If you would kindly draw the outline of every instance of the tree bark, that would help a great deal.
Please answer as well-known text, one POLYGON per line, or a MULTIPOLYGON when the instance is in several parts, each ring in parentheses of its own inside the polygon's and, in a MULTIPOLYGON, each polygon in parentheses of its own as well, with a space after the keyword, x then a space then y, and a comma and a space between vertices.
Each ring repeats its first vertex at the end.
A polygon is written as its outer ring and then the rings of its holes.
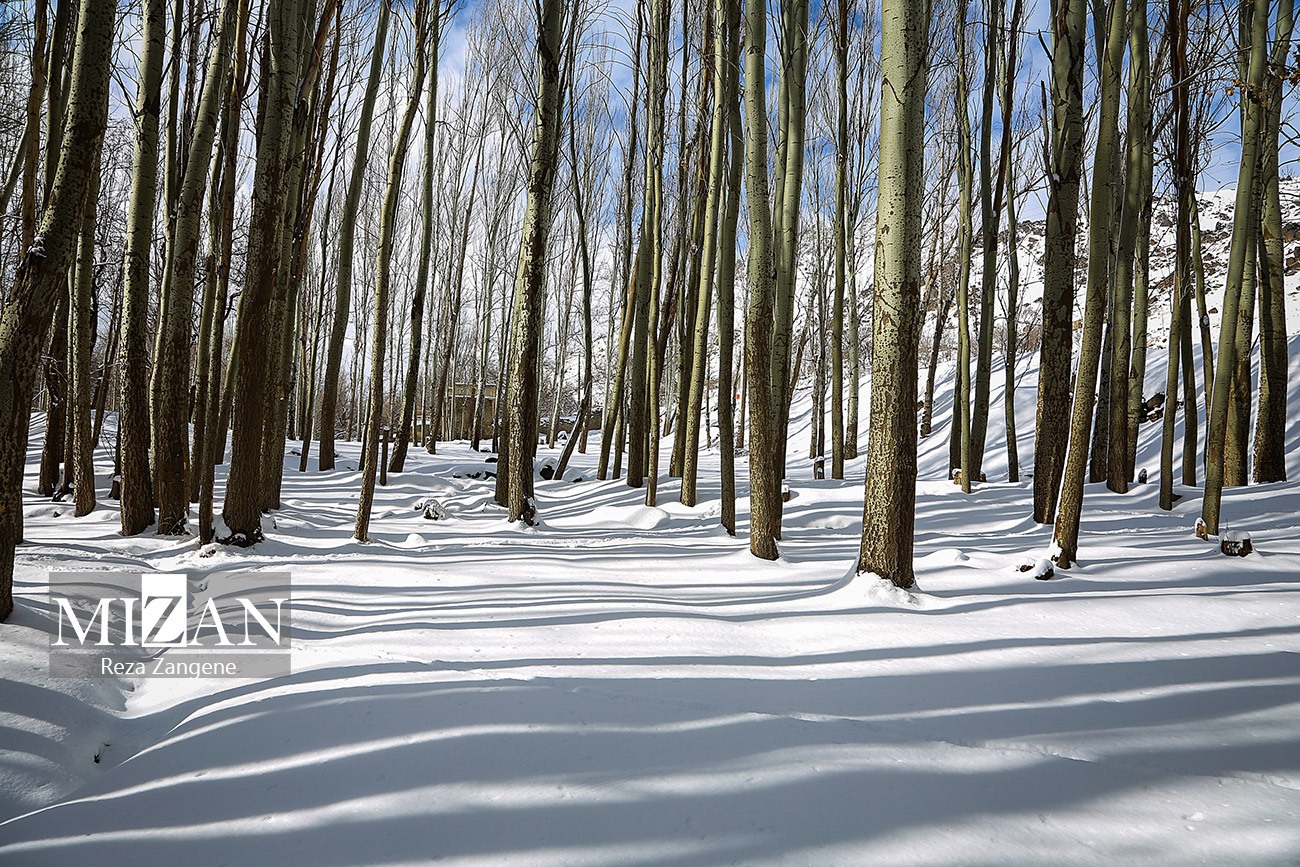
POLYGON ((1076 559, 1086 471, 1088 463, 1092 417, 1096 398, 1103 339, 1103 325, 1108 295, 1109 247, 1115 197, 1114 189, 1118 158, 1118 115, 1127 13, 1126 0, 1110 0, 1106 26, 1107 38, 1103 61, 1097 146, 1093 169, 1089 223, 1089 259, 1083 331, 1072 412, 1069 447, 1061 493, 1061 500, 1054 530, 1055 560, 1063 568, 1068 568, 1076 559))
POLYGON ((922 0, 883 0, 881 47, 882 86, 878 198, 870 434, 868 440, 863 525, 857 571, 871 573, 906 589, 914 584, 913 558, 916 481, 916 434, 917 347, 922 282, 921 241, 925 141, 926 45, 929 5, 922 0))
POLYGON ((538 372, 541 336, 541 309, 545 286, 546 257, 552 192, 558 157, 559 117, 561 102, 562 24, 563 0, 542 0, 538 8, 537 52, 538 78, 527 205, 522 234, 512 313, 513 323, 505 402, 505 465, 498 471, 506 474, 505 504, 511 522, 536 523, 536 507, 533 497, 534 467, 538 427, 538 372))
POLYGON ((387 430, 384 417, 385 363, 388 335, 389 300, 393 242, 410 133, 420 103, 428 62, 426 51, 428 16, 439 11, 424 0, 416 9, 414 60, 407 104, 397 130, 389 162, 387 183, 380 214, 378 247, 376 252, 369 397, 369 407, 363 437, 361 482, 354 536, 359 541, 369 541, 369 525, 380 458, 379 448, 381 428, 387 430))
POLYGON ((75 255, 83 207, 96 161, 86 157, 100 150, 106 125, 116 4, 108 0, 80 5, 68 115, 57 155, 57 166, 33 241, 21 259, 7 303, 0 317, 0 387, 0 428, 4 433, 0 455, 0 623, 7 619, 13 608, 13 561, 16 546, 22 538, 22 482, 31 404, 40 351, 47 334, 56 299, 66 291, 67 270, 75 255))
POLYGON ((1242 145, 1226 286, 1224 294, 1218 353, 1209 418, 1206 452, 1206 480, 1198 535, 1218 536, 1220 527, 1221 499, 1225 473, 1225 443, 1227 435, 1229 390, 1237 361, 1236 344, 1242 285, 1247 267, 1254 268, 1254 263, 1246 260, 1251 238, 1258 228, 1250 223, 1258 159, 1262 110, 1258 101, 1264 87, 1268 54, 1269 0, 1255 0, 1252 8, 1243 4, 1243 15, 1250 17, 1249 26, 1242 29, 1250 34, 1248 75, 1243 92, 1242 145))
POLYGON ((237 365, 233 393, 233 429, 230 465, 222 517, 230 532, 222 541, 251 546, 263 538, 260 519, 262 506, 263 435, 269 421, 264 391, 269 386, 261 375, 249 374, 273 369, 275 353, 279 352, 279 335, 272 332, 269 325, 274 312, 278 266, 282 250, 280 228, 289 199, 287 167, 302 51, 300 40, 302 0, 270 0, 265 13, 270 45, 265 54, 267 66, 260 110, 261 124, 252 189, 252 206, 243 293, 240 300, 233 365, 237 365))
POLYGON ((1078 206, 1083 145, 1083 86, 1086 0, 1057 0, 1052 13, 1051 133, 1043 281, 1043 313, 1035 436, 1034 520, 1044 524, 1054 522, 1066 455, 1069 432, 1071 365, 1078 206))

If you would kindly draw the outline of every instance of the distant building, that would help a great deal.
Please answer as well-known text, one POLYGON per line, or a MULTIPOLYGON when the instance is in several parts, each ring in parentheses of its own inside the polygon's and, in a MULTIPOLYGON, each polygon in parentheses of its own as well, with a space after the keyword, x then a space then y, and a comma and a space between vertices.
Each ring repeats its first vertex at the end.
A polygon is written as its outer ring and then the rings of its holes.
MULTIPOLYGON (((449 433, 452 440, 465 440, 472 439, 472 428, 477 397, 477 383, 457 383, 453 387, 449 419, 450 429, 449 433)), ((497 384, 488 382, 484 388, 484 406, 478 432, 479 438, 489 438, 493 436, 496 421, 497 405, 497 384)))

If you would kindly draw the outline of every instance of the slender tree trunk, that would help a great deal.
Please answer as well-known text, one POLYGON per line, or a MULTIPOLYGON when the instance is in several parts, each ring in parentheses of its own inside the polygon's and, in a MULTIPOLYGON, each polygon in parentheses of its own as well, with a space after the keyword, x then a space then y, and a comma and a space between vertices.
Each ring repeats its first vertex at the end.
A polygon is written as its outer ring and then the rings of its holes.
POLYGON ((1057 563, 1067 569, 1076 559, 1086 470, 1088 461, 1092 418, 1096 397, 1103 338, 1103 323, 1108 294, 1109 242, 1115 201, 1114 185, 1118 169, 1118 115, 1127 13, 1126 0, 1111 0, 1108 13, 1106 47, 1103 62, 1096 156, 1094 161, 1089 224, 1089 260, 1083 331, 1072 412, 1070 438, 1060 503, 1054 531, 1057 563))
POLYGON ((73 488, 76 518, 87 514, 95 508, 94 442, 92 438, 90 376, 91 357, 96 335, 94 294, 95 282, 95 243, 98 201, 100 193, 100 149, 95 149, 89 157, 93 164, 83 209, 70 308, 68 400, 69 430, 73 448, 73 488))
POLYGON ((379 221, 379 241, 375 259, 375 277, 371 351, 369 409, 364 432, 361 483, 354 537, 361 541, 369 541, 369 524, 380 458, 379 447, 381 428, 386 431, 384 397, 385 364, 388 334, 389 300, 393 243, 410 133, 419 106, 426 73, 426 40, 427 16, 437 14, 437 8, 430 9, 428 2, 423 2, 416 10, 414 61, 407 104, 398 128, 389 161, 388 176, 379 221))
POLYGON ((848 53, 850 0, 837 0, 832 38, 835 61, 836 107, 835 249, 834 282, 830 344, 832 478, 838 480, 844 478, 844 462, 846 457, 844 419, 844 361, 843 357, 846 267, 849 240, 848 209, 848 164, 850 156, 848 93, 848 53))
MULTIPOLYGON (((1254 443, 1254 481, 1261 483, 1286 481, 1286 448, 1288 353, 1284 282, 1284 252, 1279 185, 1279 145, 1282 99, 1282 82, 1274 75, 1269 76, 1265 106, 1267 121, 1262 147, 1261 165, 1263 181, 1261 239, 1259 243, 1260 279, 1260 371, 1259 404, 1254 443)), ((1294 20, 1292 0, 1281 0, 1277 13, 1276 36, 1273 45, 1274 68, 1283 66, 1289 51, 1294 20)))
POLYGON ((1250 34, 1248 73, 1243 95, 1242 145, 1226 286, 1223 301, 1219 346, 1209 417, 1206 452, 1206 479, 1201 518, 1196 531, 1203 536, 1218 536, 1220 528, 1221 496, 1225 478, 1225 443, 1227 438, 1229 389, 1237 362, 1236 343, 1243 281, 1246 277, 1246 268, 1254 268, 1254 262, 1247 259, 1251 239, 1258 229, 1251 221, 1252 204, 1258 160, 1262 111, 1258 99, 1263 92, 1268 54, 1269 0, 1255 0, 1252 7, 1243 3, 1242 14, 1249 19, 1242 31, 1250 34))
POLYGON ((75 255, 83 207, 97 160, 86 157, 99 151, 106 127, 116 3, 106 1, 80 4, 68 115, 57 154, 57 169, 39 221, 32 246, 26 250, 18 266, 9 299, 0 316, 0 388, 0 479, 0 623, 13 611, 13 561, 15 549, 23 536, 21 493, 31 404, 40 351, 46 338, 56 299, 67 290, 67 271, 75 255))
MULTIPOLYGON (((980 190, 982 250, 983 254, 976 369, 970 432, 970 475, 977 481, 981 476, 989 416, 993 350, 994 303, 997 278, 997 260, 1003 177, 1000 166, 996 173, 998 180, 996 197, 993 189, 995 173, 992 151, 993 116, 999 54, 996 44, 1001 39, 996 35, 1003 25, 1004 0, 989 0, 986 6, 988 20, 985 25, 985 69, 980 134, 980 190)), ((1010 123, 1010 115, 1004 111, 1001 120, 1003 131, 999 162, 1008 158, 1010 123)), ((1014 44, 1017 35, 1012 35, 1009 40, 1014 44)))
POLYGON ((155 514, 149 455, 150 427, 148 396, 148 347, 149 266, 157 184, 159 147, 158 134, 165 32, 165 0, 144 0, 142 14, 142 48, 135 114, 136 122, 135 151, 124 260, 124 299, 121 326, 122 365, 119 404, 120 507, 122 535, 137 535, 154 522, 155 514))
POLYGON ((695 506, 698 470, 700 413, 704 395, 707 370, 709 312, 711 308, 718 251, 721 201, 727 168, 725 162, 730 106, 735 97, 731 89, 730 65, 734 62, 729 52, 728 11, 726 0, 718 0, 711 22, 715 31, 705 36, 706 43, 713 42, 713 91, 715 96, 713 109, 702 248, 699 272, 700 285, 697 294, 688 405, 684 422, 684 448, 680 499, 684 505, 695 506))
POLYGON ((1129 426, 1131 362, 1134 353, 1132 336, 1134 272, 1139 266, 1135 259, 1139 225, 1144 207, 1142 166, 1148 125, 1150 84, 1146 24, 1146 0, 1133 0, 1129 26, 1130 75, 1128 97, 1128 143, 1126 159, 1124 196, 1116 264, 1116 281, 1112 310, 1112 349, 1110 364, 1107 465, 1106 480, 1109 490, 1126 494, 1129 486, 1132 461, 1129 452, 1129 426))
MULTIPOLYGON (((1009 482, 1016 483, 1020 481, 1020 469, 1015 402, 1017 385, 1018 329, 1020 270, 1018 250, 1018 229, 1016 205, 1015 171, 1012 159, 1007 159, 1004 165, 1007 192, 1006 205, 1008 233, 1007 244, 1008 265, 1007 314, 1005 345, 1004 423, 1006 431, 1006 438, 1009 482)), ((1010 100, 1014 90, 1014 77, 1006 83, 1005 99, 1010 100)))
POLYGON ((955 380, 952 437, 950 441, 950 468, 959 468, 962 491, 971 492, 972 476, 970 333, 969 313, 970 309, 969 291, 971 258, 973 249, 971 134, 968 105, 967 60, 965 33, 968 25, 966 0, 960 0, 955 25, 956 61, 956 109, 958 120, 958 140, 959 218, 957 312, 958 346, 957 376, 955 380))
POLYGON ((1131 481, 1135 477, 1139 419, 1145 383, 1148 348, 1148 325, 1150 301, 1149 284, 1149 271, 1152 207, 1153 150, 1151 131, 1151 116, 1149 106, 1144 119, 1142 151, 1140 165, 1140 181, 1138 227, 1134 268, 1135 298, 1134 302, 1132 351, 1128 390, 1126 478, 1131 481))
POLYGON ((320 411, 318 468, 322 471, 335 469, 335 436, 339 383, 351 301, 351 290, 357 214, 364 185, 375 103, 383 71, 383 61, 392 2, 380 3, 366 89, 361 106, 352 170, 339 221, 334 313, 328 343, 320 411))
MULTIPOLYGON (((731 536, 736 534, 735 423, 733 416, 734 380, 732 375, 734 335, 736 239, 744 161, 744 142, 739 95, 741 16, 739 4, 727 3, 725 39, 728 43, 729 96, 727 114, 730 149, 725 203, 720 225, 717 283, 718 287, 719 383, 718 413, 721 484, 721 524, 731 536)), ((724 19, 720 15, 718 20, 720 27, 724 19)))
MULTIPOLYGON (((47 0, 36 0, 33 10, 33 48, 30 83, 28 93, 26 125, 20 154, 15 158, 15 166, 21 166, 20 231, 20 250, 25 251, 31 247, 35 237, 37 209, 37 176, 40 159, 40 131, 42 102, 47 86, 46 76, 47 0)), ((7 211, 7 201, 0 212, 7 211)))
POLYGON ((538 82, 531 160, 528 177, 528 202, 522 233, 513 305, 513 325, 506 392, 505 465, 498 471, 506 473, 506 505, 511 522, 536 523, 536 507, 533 500, 534 460, 537 443, 538 372, 541 336, 541 309, 545 286, 547 242, 550 220, 552 189, 558 161, 559 115, 562 106, 561 75, 562 0, 542 0, 538 8, 537 52, 538 82))
POLYGON ((746 326, 745 367, 747 380, 753 383, 750 428, 751 554, 762 559, 774 560, 778 557, 776 529, 780 522, 780 479, 776 472, 779 459, 780 438, 774 422, 779 415, 778 396, 770 386, 774 374, 772 342, 777 266, 771 212, 765 205, 769 200, 765 55, 766 49, 766 7, 753 2, 745 8, 744 89, 747 138, 746 155, 746 189, 750 204, 748 266, 749 298, 746 326))
POLYGON ((231 361, 242 374, 234 377, 232 417, 234 421, 230 466, 222 517, 231 534, 223 540, 246 546, 262 540, 261 517, 264 432, 270 421, 265 400, 266 380, 250 372, 271 370, 280 339, 269 327, 275 306, 277 267, 282 251, 279 228, 290 199, 287 168, 302 51, 300 40, 302 0, 269 0, 265 16, 269 37, 265 59, 268 64, 262 96, 261 125, 253 183, 244 283, 236 329, 237 350, 231 361))
MULTIPOLYGON (((419 261, 410 311, 411 330, 399 423, 388 472, 399 473, 403 471, 412 430, 422 347, 424 311, 428 287, 435 206, 433 189, 434 159, 438 112, 438 63, 440 48, 442 17, 442 0, 438 0, 432 11, 430 25, 431 36, 428 95, 424 121, 425 125, 424 153, 421 178, 422 217, 419 261)), ((439 433, 436 422, 429 440, 428 448, 431 453, 439 433)), ((438 415, 440 400, 434 407, 435 419, 438 415)), ((455 304, 453 314, 459 308, 455 304)))
POLYGON ((179 186, 167 237, 168 266, 164 276, 151 382, 151 412, 154 433, 153 442, 154 489, 159 509, 157 533, 168 535, 184 534, 188 516, 189 490, 187 483, 189 451, 188 435, 190 370, 190 334, 200 225, 213 142, 221 112, 223 88, 235 26, 236 0, 225 0, 203 86, 203 93, 179 186))
POLYGON ((1042 332, 1035 435, 1034 520, 1043 524, 1054 522, 1066 456, 1069 433, 1071 365, 1078 205, 1083 145, 1083 81, 1086 14, 1086 0, 1059 0, 1052 9, 1052 106, 1048 200, 1046 220, 1042 332))

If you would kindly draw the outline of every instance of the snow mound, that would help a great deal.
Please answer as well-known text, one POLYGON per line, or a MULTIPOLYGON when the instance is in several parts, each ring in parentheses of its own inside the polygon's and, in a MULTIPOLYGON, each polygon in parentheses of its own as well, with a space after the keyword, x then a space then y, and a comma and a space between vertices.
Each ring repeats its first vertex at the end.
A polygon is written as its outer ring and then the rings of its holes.
MULTIPOLYGON (((651 530, 661 526, 670 519, 670 515, 664 509, 650 506, 618 506, 608 505, 593 509, 582 518, 583 525, 610 528, 627 528, 641 530, 651 530)), ((552 525, 561 526, 566 522, 552 520, 552 525)))
POLYGON ((872 574, 864 575, 867 582, 866 593, 867 600, 876 606, 907 609, 916 609, 923 606, 923 599, 919 590, 919 586, 914 583, 911 589, 902 589, 889 580, 872 574))

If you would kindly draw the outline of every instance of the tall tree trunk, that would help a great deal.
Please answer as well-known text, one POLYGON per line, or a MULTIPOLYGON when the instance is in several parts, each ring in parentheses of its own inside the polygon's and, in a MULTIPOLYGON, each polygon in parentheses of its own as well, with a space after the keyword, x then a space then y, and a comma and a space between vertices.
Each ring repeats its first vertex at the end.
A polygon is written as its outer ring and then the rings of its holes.
POLYGON ((848 163, 850 157, 848 91, 849 12, 852 0, 837 0, 832 35, 835 64, 836 98, 836 140, 834 289, 830 343, 832 479, 843 479, 846 454, 844 420, 844 331, 846 266, 849 240, 848 209, 848 163))
MULTIPOLYGON (((733 362, 734 334, 736 239, 744 161, 744 143, 739 95, 739 55, 741 40, 741 12, 738 3, 727 3, 725 38, 727 42, 730 97, 727 102, 727 122, 729 134, 729 160, 725 204, 721 218, 717 277, 718 293, 718 332, 719 336, 718 411, 721 485, 721 524, 732 537, 736 534, 735 423, 732 410, 734 395, 733 362)), ((717 22, 722 25, 723 20, 720 15, 717 22)))
POLYGON ((772 339, 775 308, 777 259, 771 212, 765 205, 769 200, 765 53, 766 49, 766 7, 759 3, 750 3, 745 6, 744 89, 747 138, 746 153, 746 185, 749 208, 749 236, 748 265, 749 301, 746 319, 745 364, 747 380, 753 383, 750 416, 751 554, 762 559, 774 560, 778 557, 776 528, 780 525, 780 478, 778 472, 780 438, 776 423, 779 418, 779 394, 771 388, 773 362, 772 339))
MULTIPOLYGON (((1002 196, 1004 184, 1001 166, 996 170, 997 188, 996 197, 993 188, 995 173, 992 150, 994 100, 1000 51, 996 43, 1007 37, 1013 45, 1018 36, 1015 32, 1005 37, 997 35, 1003 28, 1004 0, 989 0, 986 7, 985 79, 983 83, 980 137, 980 188, 982 251, 983 255, 976 368, 970 432, 970 475, 977 481, 981 476, 989 416, 993 350, 994 303, 997 278, 997 259, 1002 196)), ((1001 120, 1003 134, 999 154, 999 162, 1007 160, 1010 141, 1010 113, 1004 110, 1001 120)))
POLYGON ((1034 520, 1044 524, 1054 522, 1069 437, 1070 391, 1078 207, 1084 131, 1083 94, 1086 0, 1057 0, 1052 15, 1051 131, 1043 281, 1043 312, 1034 457, 1034 520))
POLYGON ((913 560, 916 470, 916 426, 917 348, 923 275, 921 248, 925 137, 926 45, 929 5, 922 0, 882 0, 881 67, 882 74, 875 308, 873 343, 870 434, 868 442, 863 527, 857 572, 868 572, 906 589, 914 583, 913 560))
POLYGON ((957 312, 958 346, 957 375, 955 379, 952 426, 950 444, 950 469, 959 467, 962 491, 971 492, 972 477, 970 333, 969 315, 970 309, 969 291, 971 258, 973 245, 971 133, 968 108, 967 57, 965 34, 968 25, 966 0, 958 2, 958 17, 955 21, 956 68, 957 155, 959 190, 959 216, 957 312))
POLYGON ((1153 148, 1151 130, 1151 115, 1149 105, 1144 119, 1142 152, 1139 169, 1140 176, 1139 208, 1134 270, 1135 295, 1134 300, 1132 350, 1128 389, 1126 476, 1130 481, 1135 477, 1139 419, 1145 382, 1148 348, 1148 327, 1150 300, 1149 283, 1149 270, 1152 205, 1153 148))
POLYGON ((223 88, 235 26, 236 0, 225 0, 203 85, 203 92, 176 197, 176 207, 168 223, 166 252, 168 260, 163 282, 150 391, 153 428, 154 490, 159 508, 158 534, 183 535, 188 518, 189 489, 187 484, 190 365, 190 344, 195 270, 208 170, 224 92, 223 88))
POLYGON ((561 85, 561 45, 563 0, 542 0, 539 6, 537 38, 538 84, 526 213, 523 227, 513 305, 513 324, 506 393, 505 466, 500 469, 506 474, 505 504, 511 522, 535 523, 536 507, 533 501, 534 459, 537 443, 538 374, 541 334, 541 309, 545 286, 546 257, 553 185, 558 161, 559 117, 562 102, 561 85))
POLYGON ((1225 473, 1225 442, 1227 437, 1229 391, 1237 361, 1236 345, 1242 286, 1248 268, 1254 268, 1254 262, 1247 259, 1252 237, 1257 231, 1251 216, 1262 124, 1266 122, 1258 98, 1263 93, 1268 55, 1269 0, 1255 0, 1252 6, 1243 4, 1242 13, 1250 22, 1243 25, 1243 31, 1250 34, 1248 72, 1243 92, 1242 144, 1226 285, 1223 302, 1218 354, 1210 409, 1206 451, 1206 479, 1201 518, 1197 530, 1201 536, 1218 536, 1220 527, 1221 499, 1225 473))
MULTIPOLYGON (((1261 166, 1263 178, 1261 237, 1259 244, 1260 280, 1259 284, 1261 357, 1258 414, 1256 422, 1254 449, 1254 481, 1261 483, 1283 481, 1287 479, 1286 467, 1285 434, 1287 419, 1288 353, 1284 282, 1284 253, 1279 185, 1279 144, 1282 96, 1282 81, 1274 75, 1269 75, 1266 100, 1267 122, 1262 143, 1261 166)), ((1273 46, 1274 69, 1284 66, 1291 40, 1294 19, 1292 0, 1281 0, 1277 14, 1276 34, 1273 46)))
POLYGON ((110 0, 80 4, 68 115, 57 155, 57 170, 43 209, 32 246, 26 250, 18 266, 9 299, 0 316, 0 388, 0 489, 0 623, 13 612, 13 557, 23 533, 21 496, 32 398, 40 351, 47 335, 56 299, 66 293, 68 269, 76 252, 83 206, 97 160, 86 158, 100 149, 106 125, 116 4, 110 0))
POLYGON ((287 168, 302 52, 300 41, 302 0, 270 0, 265 14, 269 48, 264 53, 268 66, 260 105, 261 125, 253 182, 244 283, 236 327, 237 350, 231 362, 237 366, 233 392, 233 429, 230 465, 222 517, 231 534, 222 541, 249 546, 261 540, 263 434, 269 421, 264 391, 269 387, 260 372, 272 369, 280 337, 269 329, 274 312, 278 264, 282 251, 280 226, 290 201, 287 168))
POLYGON ((1107 38, 1103 60, 1096 156, 1094 161, 1089 222, 1089 259, 1083 331, 1072 412, 1070 438, 1059 509, 1054 530, 1057 564, 1066 569, 1076 560, 1085 476, 1088 462, 1092 419, 1096 397, 1103 338, 1103 324, 1108 293, 1110 235, 1116 198, 1114 186, 1118 168, 1118 113, 1128 5, 1124 0, 1110 0, 1106 23, 1107 38))
POLYGON ((119 405, 120 508, 122 535, 137 535, 154 522, 155 514, 149 455, 150 427, 148 396, 148 346, 149 267, 156 198, 159 150, 158 127, 161 110, 161 83, 166 27, 165 0, 144 0, 142 14, 143 27, 138 91, 135 109, 135 150, 124 259, 124 298, 121 325, 122 366, 119 405))
MULTIPOLYGON (((419 261, 410 310, 411 331, 399 421, 388 472, 399 473, 403 471, 412 431, 422 348, 425 304, 428 288, 435 210, 433 182, 438 110, 438 69, 443 11, 442 0, 437 0, 431 13, 430 36, 429 84, 425 117, 424 152, 421 179, 421 199, 422 207, 419 261)), ((431 453, 439 433, 436 422, 428 439, 428 448, 431 453)), ((440 398, 434 405, 435 419, 441 404, 440 398)))
POLYGON ((339 383, 351 301, 351 290, 357 214, 364 185, 365 168, 368 160, 374 107, 383 71, 383 61, 390 15, 391 1, 380 4, 366 88, 361 107, 352 170, 339 221, 334 311, 326 354, 326 363, 320 410, 318 468, 322 471, 335 469, 335 436, 339 383))
POLYGON ((1132 461, 1129 452, 1129 426, 1131 362, 1134 351, 1132 339, 1134 272, 1141 265, 1134 260, 1144 203, 1142 167, 1149 124, 1149 100, 1150 82, 1146 22, 1147 0, 1132 0, 1129 41, 1130 71, 1128 98, 1128 142, 1124 175, 1125 183, 1116 265, 1116 279, 1111 318, 1112 344, 1109 371, 1108 438, 1106 484, 1111 491, 1124 494, 1128 491, 1132 461))
POLYGON ((426 40, 427 16, 439 13, 426 0, 416 7, 414 62, 407 104, 397 130, 389 162, 387 183, 380 214, 378 247, 375 258, 375 277, 371 351, 369 406, 364 433, 360 491, 354 537, 361 541, 369 541, 369 525, 380 456, 379 448, 381 428, 386 429, 384 414, 385 363, 388 334, 390 276, 393 244, 410 132, 419 107, 427 67, 426 40))
POLYGON ((70 307, 68 391, 69 432, 73 446, 73 473, 74 513, 77 518, 87 514, 95 508, 94 442, 92 436, 91 413, 91 358, 96 336, 95 281, 95 243, 100 182, 101 149, 95 149, 89 158, 93 164, 83 208, 70 307))
POLYGON ((717 0, 711 22, 714 32, 705 34, 705 41, 713 46, 713 91, 715 95, 712 118, 703 236, 695 317, 688 403, 684 425, 684 448, 680 500, 684 505, 695 506, 699 458, 699 433, 701 405, 703 401, 707 371, 709 313, 712 302, 719 241, 720 209, 727 168, 725 164, 730 104, 735 99, 731 87, 727 0, 717 0))
POLYGON ((209 270, 209 279, 216 279, 216 295, 209 337, 210 355, 198 361, 208 366, 208 384, 200 410, 206 417, 202 449, 197 456, 199 478, 198 507, 200 544, 208 544, 214 540, 214 507, 215 465, 224 453, 227 427, 221 420, 220 410, 224 391, 218 387, 222 377, 222 360, 233 246, 237 151, 242 101, 246 88, 247 38, 250 10, 249 0, 240 0, 235 37, 235 62, 223 122, 220 178, 221 186, 217 200, 219 211, 212 217, 216 226, 210 235, 214 248, 209 257, 214 259, 209 270))

